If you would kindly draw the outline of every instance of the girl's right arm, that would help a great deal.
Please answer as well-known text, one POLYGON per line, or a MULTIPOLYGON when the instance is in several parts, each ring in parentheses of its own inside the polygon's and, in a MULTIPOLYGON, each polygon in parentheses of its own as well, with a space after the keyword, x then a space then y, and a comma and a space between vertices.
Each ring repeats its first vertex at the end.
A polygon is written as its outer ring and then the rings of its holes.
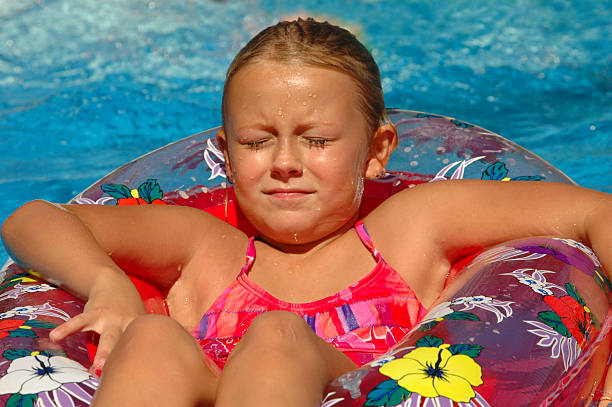
POLYGON ((206 248, 207 242, 213 242, 215 234, 227 233, 228 226, 202 211, 182 207, 157 205, 126 207, 91 205, 57 205, 42 201, 33 201, 24 205, 7 218, 2 227, 2 240, 15 261, 25 269, 33 269, 51 281, 60 284, 79 297, 88 299, 83 313, 52 331, 51 339, 60 340, 74 332, 92 330, 100 334, 100 341, 92 369, 100 368, 126 327, 134 318, 146 312, 136 289, 128 278, 126 272, 150 282, 164 294, 188 267, 196 252, 206 248))

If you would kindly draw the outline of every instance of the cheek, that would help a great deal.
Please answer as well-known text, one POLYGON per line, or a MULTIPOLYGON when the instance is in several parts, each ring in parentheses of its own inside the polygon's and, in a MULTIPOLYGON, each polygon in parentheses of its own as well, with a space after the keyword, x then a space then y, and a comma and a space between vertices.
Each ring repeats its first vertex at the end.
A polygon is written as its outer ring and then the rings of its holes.
POLYGON ((253 180, 261 169, 262 167, 263 158, 243 152, 239 152, 235 153, 230 153, 230 166, 233 179, 235 183, 239 183, 245 181, 253 180))
POLYGON ((347 195, 351 195, 354 202, 360 202, 363 193, 364 181, 365 155, 362 151, 357 151, 352 154, 334 158, 330 158, 326 166, 323 162, 315 167, 319 171, 325 171, 321 175, 333 188, 332 196, 336 194, 337 198, 346 199, 347 195), (342 190, 343 194, 337 194, 342 190))
POLYGON ((364 175, 366 166, 367 154, 367 150, 360 150, 354 153, 354 157, 350 166, 350 178, 351 186, 353 194, 353 204, 355 207, 359 207, 361 202, 364 190, 364 175))
POLYGON ((360 158, 362 159, 354 161, 353 173, 353 177, 351 182, 351 186, 353 189, 354 196, 353 201, 353 205, 359 207, 361 202, 364 190, 364 180, 365 162, 365 158, 360 158))
POLYGON ((367 155, 367 151, 361 150, 354 151, 349 158, 348 156, 345 163, 344 161, 344 166, 346 170, 347 177, 355 181, 359 180, 360 183, 363 183, 367 155))

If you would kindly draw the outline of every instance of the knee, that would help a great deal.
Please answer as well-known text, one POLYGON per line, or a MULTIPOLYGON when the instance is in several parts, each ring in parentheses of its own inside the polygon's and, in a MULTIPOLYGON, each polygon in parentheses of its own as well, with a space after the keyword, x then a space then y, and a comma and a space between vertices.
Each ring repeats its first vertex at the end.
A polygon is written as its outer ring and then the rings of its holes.
POLYGON ((111 354, 109 360, 112 361, 121 359, 123 362, 150 365, 167 365, 171 364, 187 368, 194 363, 199 365, 203 355, 195 339, 177 322, 169 317, 158 315, 143 315, 133 320, 125 330, 119 342, 111 354))
MULTIPOLYGON (((110 355, 104 369, 101 388, 107 389, 103 392, 106 401, 113 396, 113 391, 121 396, 124 405, 213 405, 217 382, 217 371, 211 368, 195 339, 177 322, 169 317, 158 315, 145 315, 135 319, 129 324, 119 342, 110 355), (125 383, 129 383, 132 390, 125 391, 125 383), (123 400, 123 396, 136 398, 137 402, 130 398, 123 400)), ((107 405, 117 405, 115 399, 107 405)))
POLYGON ((314 334, 302 318, 295 314, 289 312, 279 311, 272 311, 260 315, 253 320, 243 339, 247 343, 251 345, 255 345, 270 347, 275 349, 290 348, 300 345, 305 339, 314 334))
POLYGON ((250 359, 272 361, 280 363, 284 360, 294 360, 305 358, 314 358, 318 351, 317 341, 320 340, 302 318, 290 312, 278 311, 272 311, 261 315, 255 318, 244 336, 232 353, 230 357, 240 354, 250 359))
POLYGON ((143 315, 133 320, 128 326, 124 332, 117 347, 123 350, 122 355, 131 359, 143 359, 152 361, 166 356, 164 355, 173 355, 177 363, 184 363, 183 356, 184 354, 188 360, 196 353, 201 353, 200 347, 192 336, 177 322, 169 317, 158 315, 143 315))
POLYGON ((356 367, 351 361, 316 335, 307 323, 299 316, 288 312, 276 311, 263 314, 254 319, 245 335, 230 355, 224 372, 236 366, 241 370, 246 366, 254 367, 265 383, 268 378, 275 387, 279 383, 274 380, 291 380, 296 377, 296 372, 289 371, 294 367, 298 369, 300 380, 314 380, 324 384, 339 375, 335 371, 341 368, 340 373, 344 373, 347 365, 352 369, 356 367))
POLYGON ((129 343, 134 347, 139 348, 146 348, 152 346, 156 347, 161 345, 166 341, 171 340, 172 337, 184 330, 176 321, 169 317, 159 315, 147 314, 134 319, 127 327, 123 334, 123 340, 129 343))
POLYGON ((317 377, 325 375, 327 362, 324 355, 324 351, 327 344, 323 345, 324 341, 316 335, 307 323, 298 315, 283 311, 273 311, 261 315, 254 319, 244 337, 232 352, 228 360, 228 364, 232 364, 257 366, 259 371, 273 372, 285 372, 288 366, 299 366, 303 372, 309 372, 317 377))

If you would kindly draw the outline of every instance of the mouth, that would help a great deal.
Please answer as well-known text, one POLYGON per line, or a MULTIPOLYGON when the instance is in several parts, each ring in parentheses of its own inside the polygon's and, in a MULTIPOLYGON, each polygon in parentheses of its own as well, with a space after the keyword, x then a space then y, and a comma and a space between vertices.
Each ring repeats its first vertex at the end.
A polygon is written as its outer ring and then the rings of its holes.
POLYGON ((268 196, 278 199, 287 200, 302 198, 314 193, 314 191, 301 189, 289 188, 279 188, 273 189, 264 190, 263 193, 268 196))

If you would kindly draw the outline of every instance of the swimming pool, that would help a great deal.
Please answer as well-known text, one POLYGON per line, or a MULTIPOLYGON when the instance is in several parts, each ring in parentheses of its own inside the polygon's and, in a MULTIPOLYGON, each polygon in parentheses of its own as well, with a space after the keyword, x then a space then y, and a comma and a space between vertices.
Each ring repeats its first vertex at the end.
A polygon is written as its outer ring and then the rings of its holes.
MULTIPOLYGON (((281 1, 242 1, 45 0, 0 1, 0 193, 0 221, 25 201, 40 198, 64 202, 106 173, 125 162, 169 142, 219 124, 220 95, 225 69, 235 53, 255 32, 285 16, 312 15, 350 26, 373 52, 381 68, 388 106, 445 114, 486 127, 526 147, 561 169, 579 184, 612 193, 612 27, 612 1, 431 1, 302 1, 298 6, 281 1)), ((0 262, 7 255, 0 246, 0 262)))

